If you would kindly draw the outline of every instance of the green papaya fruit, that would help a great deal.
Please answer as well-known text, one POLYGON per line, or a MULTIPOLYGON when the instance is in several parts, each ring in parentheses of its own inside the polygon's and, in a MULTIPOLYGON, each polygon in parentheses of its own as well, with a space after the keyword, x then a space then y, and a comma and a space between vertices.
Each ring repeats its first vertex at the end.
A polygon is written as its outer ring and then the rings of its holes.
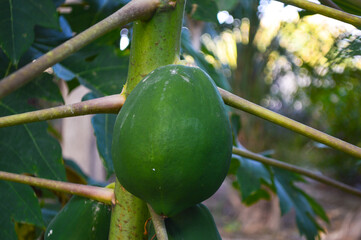
POLYGON ((202 69, 179 65, 168 65, 154 70, 139 83, 130 94, 117 117, 113 133, 112 156, 116 176, 126 190, 150 204, 158 215, 171 216, 210 197, 219 187, 226 177, 230 162, 232 150, 232 138, 229 120, 221 97, 210 77, 202 69))
MULTIPOLYGON (((220 240, 221 238, 213 218, 211 214, 206 206, 202 204, 198 204, 191 207, 172 217, 165 219, 165 223, 169 240, 220 240)), ((148 230, 148 239, 152 239, 155 233, 153 225, 149 225, 148 230)))
POLYGON ((96 240, 107 240, 110 226, 111 207, 105 204, 89 199, 77 196, 73 196, 60 212, 59 212, 49 224, 44 235, 45 240, 96 240))

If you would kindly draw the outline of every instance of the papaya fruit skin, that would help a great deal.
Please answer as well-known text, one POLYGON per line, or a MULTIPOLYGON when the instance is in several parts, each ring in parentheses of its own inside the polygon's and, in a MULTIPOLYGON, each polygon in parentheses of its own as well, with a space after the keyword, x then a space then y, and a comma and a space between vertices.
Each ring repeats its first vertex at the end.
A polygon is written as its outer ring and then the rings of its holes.
POLYGON ((117 117, 113 134, 112 155, 116 176, 126 190, 150 204, 157 214, 171 216, 210 197, 219 187, 226 176, 230 163, 232 148, 232 140, 230 124, 225 110, 223 101, 210 77, 202 69, 178 65, 168 65, 159 68, 147 75, 131 92, 117 117))
POLYGON ((79 240, 107 240, 109 232, 111 211, 111 207, 105 204, 89 199, 77 196, 73 196, 60 212, 59 212, 49 224, 44 235, 44 240, 62 240, 66 239, 79 240))
MULTIPOLYGON (((206 206, 202 204, 198 204, 191 207, 172 217, 165 219, 165 223, 169 240, 204 240, 202 239, 211 240, 221 240, 221 237, 218 231, 215 223, 213 217, 206 206)), ((151 239, 155 233, 153 225, 151 225, 149 231, 148 235, 148 239, 151 239)))

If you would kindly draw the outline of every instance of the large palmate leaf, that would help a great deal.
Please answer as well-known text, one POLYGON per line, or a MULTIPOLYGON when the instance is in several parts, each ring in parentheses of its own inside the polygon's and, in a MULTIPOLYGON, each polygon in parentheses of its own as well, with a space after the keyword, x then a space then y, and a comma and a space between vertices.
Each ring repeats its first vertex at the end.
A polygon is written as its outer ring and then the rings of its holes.
POLYGON ((274 179, 277 195, 279 196, 281 212, 282 215, 286 213, 292 209, 294 209, 296 214, 296 219, 297 225, 301 235, 305 235, 308 240, 312 240, 319 236, 319 231, 323 231, 322 227, 318 224, 316 220, 316 216, 321 217, 324 221, 328 222, 328 219, 324 211, 320 205, 308 195, 293 184, 296 181, 304 181, 301 177, 297 175, 287 171, 274 168, 274 179))
MULTIPOLYGON (((48 125, 44 122, 40 122, 4 128, 0 128, 0 170, 17 173, 26 173, 40 177, 61 180, 65 180, 65 173, 62 161, 62 155, 59 143, 51 136, 47 132, 48 125)), ((0 231, 0 239, 17 239, 14 234, 14 221, 32 224, 43 227, 43 223, 37 198, 30 187, 19 184, 13 184, 2 182, 0 184, 0 202, 1 214, 0 221, 3 226, 0 231)), ((13 94, 8 96, 0 101, 0 116, 15 114, 34 110, 33 104, 37 102, 37 99, 54 102, 62 101, 61 96, 56 84, 52 82, 52 76, 45 74, 44 75, 13 94)))
POLYGON ((269 190, 274 192, 278 195, 282 216, 294 208, 296 215, 296 221, 300 234, 306 236, 307 240, 312 240, 317 238, 323 229, 317 222, 316 218, 319 217, 327 223, 328 219, 324 210, 315 200, 299 188, 293 184, 297 182, 304 182, 304 179, 300 176, 291 172, 272 167, 244 158, 238 158, 240 164, 236 173, 238 185, 234 185, 240 190, 242 197, 242 202, 248 205, 252 204, 261 199, 270 199, 269 190))
POLYGON ((10 59, 16 65, 22 55, 31 45, 34 39, 34 29, 35 25, 54 28, 58 26, 56 9, 52 0, 35 1, 23 0, 18 0, 14 1, 10 0, 2 0, 0 3, 0 46, 10 59))
MULTIPOLYGON (((93 116, 91 121, 94 129, 94 133, 96 137, 99 155, 107 172, 107 177, 114 173, 114 169, 112 159, 111 152, 113 133, 114 126, 117 115, 113 114, 97 114, 93 116)), ((90 93, 84 96, 83 100, 88 100, 96 98, 95 93, 90 93)))
MULTIPOLYGON (((0 128, 0 169, 7 171, 19 173, 27 173, 42 177, 60 180, 64 180, 65 177, 60 146, 56 140, 47 133, 47 124, 43 122, 34 123, 4 128, 0 128)), ((39 79, 33 82, 20 90, 0 101, 0 116, 10 115, 34 110, 34 107, 30 105, 36 99, 42 99, 52 101, 61 101, 60 93, 56 85, 52 81, 51 75, 45 74, 39 79)))
MULTIPOLYGON (((261 199, 270 199, 270 192, 274 192, 278 195, 282 216, 293 208, 296 213, 296 220, 299 231, 301 235, 305 235, 308 240, 316 239, 319 235, 319 232, 324 230, 317 222, 316 218, 318 217, 328 223, 328 219, 324 210, 314 199, 299 188, 293 184, 297 182, 306 182, 300 175, 288 171, 273 167, 267 165, 256 161, 235 155, 233 155, 230 170, 228 174, 237 176, 237 182, 232 185, 240 191, 243 204, 250 205, 261 199)), ((236 119, 240 117, 233 114, 231 117, 234 141, 234 145, 242 150, 246 150, 238 141, 237 136, 240 129, 240 125, 236 119)))
POLYGON ((102 45, 93 44, 76 53, 62 62, 58 66, 53 69, 58 76, 63 76, 65 72, 69 76, 68 80, 75 78, 83 85, 92 90, 98 96, 102 96, 120 93, 126 80, 128 65, 128 56, 121 56, 120 50, 116 49, 113 47, 102 45))
POLYGON ((272 185, 272 178, 267 168, 264 164, 249 159, 238 157, 240 164, 239 168, 238 168, 236 173, 237 179, 241 193, 242 198, 242 202, 246 204, 246 205, 250 205, 256 202, 261 199, 270 199, 270 193, 261 185, 268 186, 272 185))
POLYGON ((38 200, 31 187, 21 184, 8 182, 4 181, 0 181, 0 226, 1 224, 0 233, 0 239, 13 240, 17 240, 18 238, 15 231, 15 222, 19 222, 32 224, 39 227, 43 227, 44 225, 41 212, 39 207, 38 200))

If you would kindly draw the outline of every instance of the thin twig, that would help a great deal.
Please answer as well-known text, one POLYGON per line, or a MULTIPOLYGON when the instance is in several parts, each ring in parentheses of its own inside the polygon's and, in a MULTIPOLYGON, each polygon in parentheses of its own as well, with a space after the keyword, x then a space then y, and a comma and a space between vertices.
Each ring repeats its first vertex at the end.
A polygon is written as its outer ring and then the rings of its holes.
POLYGON ((114 197, 114 190, 112 189, 99 187, 80 184, 77 184, 66 182, 52 180, 17 174, 0 171, 0 180, 4 180, 9 181, 26 184, 37 187, 44 188, 52 190, 81 196, 86 197, 92 199, 111 205, 112 201, 114 197))
POLYGON ((158 240, 168 240, 168 237, 166 228, 164 220, 164 218, 156 213, 149 204, 147 204, 152 220, 153 224, 156 234, 158 240))
POLYGON ((36 111, 18 114, 8 116, 0 117, 0 128, 5 127, 28 123, 55 119, 68 117, 72 117, 90 114, 105 113, 118 113, 121 107, 124 103, 125 99, 122 95, 118 94, 117 95, 113 95, 99 98, 77 103, 50 108, 36 111))
POLYGON ((109 32, 117 28, 130 22, 150 16, 161 3, 159 0, 132 0, 126 5, 108 17, 67 41, 50 51, 33 62, 28 64, 17 71, 6 77, 0 82, 0 99, 4 97, 24 85, 37 76, 39 76, 43 71, 64 59, 96 39, 109 32))
POLYGON ((343 22, 351 24, 360 29, 361 25, 361 18, 351 14, 326 6, 319 4, 314 3, 306 0, 276 0, 278 1, 298 7, 319 14, 335 19, 339 20, 343 22))
POLYGON ((266 157, 259 154, 254 153, 247 150, 243 150, 234 147, 232 152, 237 155, 257 161, 272 166, 283 169, 303 175, 320 182, 334 187, 346 192, 350 193, 359 197, 361 197, 361 191, 358 189, 349 186, 345 184, 327 177, 300 167, 279 161, 275 159, 266 157))
POLYGON ((361 148, 334 137, 315 129, 291 119, 255 104, 218 87, 218 89, 225 103, 230 106, 244 111, 269 121, 293 131, 303 135, 314 140, 346 153, 357 158, 361 159, 361 148))

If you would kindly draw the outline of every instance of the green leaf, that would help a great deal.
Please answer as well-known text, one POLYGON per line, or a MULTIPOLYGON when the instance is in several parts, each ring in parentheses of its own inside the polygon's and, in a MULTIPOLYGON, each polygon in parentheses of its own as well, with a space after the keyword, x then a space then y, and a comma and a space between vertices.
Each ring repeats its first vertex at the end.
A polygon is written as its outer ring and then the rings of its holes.
POLYGON ((272 183, 272 179, 267 168, 261 163, 248 159, 239 156, 240 165, 238 169, 236 174, 240 189, 242 197, 242 202, 249 205, 254 203, 260 199, 270 199, 270 195, 262 187, 262 183, 267 186, 270 186, 272 183))
MULTIPOLYGON (((0 170, 21 173, 27 173, 42 177, 60 180, 65 180, 65 174, 62 159, 61 149, 59 143, 47 133, 47 124, 44 122, 33 123, 5 128, 0 129, 0 170)), ((38 79, 0 101, 0 116, 4 116, 14 114, 36 110, 30 104, 34 103, 34 100, 39 99, 54 101, 60 100, 60 93, 56 84, 51 81, 48 75, 38 79)))
MULTIPOLYGON (((0 49, 0 78, 4 77, 19 68, 38 58, 47 52, 51 50, 65 41, 72 37, 72 31, 70 28, 64 17, 59 17, 59 23, 61 30, 52 29, 36 26, 35 29, 35 38, 33 43, 28 50, 24 53, 19 62, 16 66, 11 62, 4 52, 0 49)), ((58 76, 63 79, 67 81, 67 76, 65 74, 58 76)), ((56 64, 55 68, 60 64, 56 64)), ((75 77, 72 74, 71 78, 75 77)))
POLYGON ((188 0, 186 3, 186 11, 193 19, 202 21, 213 22, 217 23, 217 18, 218 8, 217 4, 215 0, 188 0))
POLYGON ((92 119, 92 124, 94 129, 94 133, 96 137, 98 150, 102 160, 104 166, 105 166, 107 173, 107 177, 114 173, 114 169, 112 160, 111 155, 111 149, 113 133, 114 126, 117 115, 113 114, 96 114, 92 119))
MULTIPOLYGON (((124 84, 125 84, 127 73, 129 60, 128 55, 122 55, 119 49, 113 47, 102 45, 98 45, 95 43, 74 54, 62 62, 60 66, 54 69, 55 73, 60 76, 66 71, 69 75, 77 78, 80 83, 93 91, 98 96, 102 96, 120 93, 124 84)), ((72 78, 67 79, 71 80, 72 78)))
MULTIPOLYGON (((69 14, 64 14, 64 15, 71 25, 73 30, 77 33, 79 33, 84 30, 88 28, 101 20, 110 15, 119 9, 125 4, 124 1, 118 0, 86 0, 81 2, 81 4, 77 3, 73 3, 67 6, 72 8, 72 10, 69 14)), ((119 32, 118 35, 119 37, 119 32)))
MULTIPOLYGON (((107 177, 114 173, 114 169, 112 159, 111 152, 113 133, 114 126, 117 115, 113 114, 98 114, 91 118, 93 119, 91 121, 94 129, 94 133, 96 137, 97 142, 97 146, 100 157, 107 172, 107 177)), ((91 93, 86 95, 83 99, 84 100, 94 99, 96 96, 91 93)))
POLYGON ((219 9, 220 10, 222 11, 223 10, 229 11, 233 9, 239 2, 239 0, 218 0, 216 1, 219 9))
POLYGON ((4 181, 0 181, 0 190, 1 194, 0 203, 0 212, 1 210, 0 219, 1 228, 0 231, 0 239, 12 240, 16 240, 18 239, 16 235, 14 222, 18 222, 27 223, 35 225, 39 227, 44 227, 44 224, 41 213, 37 198, 32 188, 26 185, 4 181))
POLYGON ((35 1, 21 0, 11 1, 13 0, 4 0, 0 2, 0 45, 3 50, 15 65, 17 64, 20 58, 30 46, 34 39, 34 26, 36 25, 53 28, 58 28, 57 18, 57 14, 55 6, 52 0, 35 1))
POLYGON ((293 182, 303 180, 300 176, 293 173, 275 168, 273 168, 274 173, 274 182, 276 189, 277 194, 279 197, 280 202, 281 214, 283 215, 292 209, 294 209, 296 213, 296 219, 297 225, 301 235, 305 235, 308 240, 312 240, 319 236, 319 231, 323 231, 322 227, 317 223, 316 218, 318 214, 322 219, 327 220, 327 216, 321 206, 316 203, 313 199, 304 192, 295 186, 294 186, 293 182))
POLYGON ((30 99, 34 98, 39 99, 41 99, 50 102, 60 103, 64 103, 64 101, 60 91, 56 84, 53 82, 54 76, 51 75, 46 73, 44 73, 25 88, 27 89, 23 91, 23 95, 24 95, 30 99))
MULTIPOLYGON (((61 180, 65 180, 65 173, 62 161, 62 155, 59 143, 52 137, 47 132, 48 125, 44 122, 39 122, 0 129, 0 170, 10 172, 31 174, 40 177, 61 180)), ((0 239, 16 239, 14 227, 14 221, 19 222, 33 224, 37 226, 43 226, 43 222, 38 201, 32 189, 25 185, 0 182, 0 192, 4 194, 0 198, 1 214, 0 221, 2 225, 0 232, 0 239)), ((0 101, 0 116, 8 115, 36 110, 31 104, 35 103, 38 99, 57 102, 62 100, 59 90, 56 84, 52 82, 52 76, 44 73, 41 77, 0 101)))
POLYGON ((109 184, 107 182, 99 181, 96 180, 84 173, 82 169, 80 167, 75 161, 68 159, 64 159, 64 165, 65 163, 68 179, 68 181, 71 181, 71 179, 69 179, 69 173, 74 174, 73 177, 77 178, 82 181, 83 181, 87 182, 85 183, 78 182, 78 183, 90 185, 104 187, 109 184))
POLYGON ((7 56, 5 54, 0 47, 0 77, 1 79, 6 76, 10 73, 12 69, 11 67, 11 63, 7 56))
POLYGON ((334 4, 335 3, 345 11, 346 11, 353 14, 361 16, 361 2, 356 0, 333 0, 334 4))

